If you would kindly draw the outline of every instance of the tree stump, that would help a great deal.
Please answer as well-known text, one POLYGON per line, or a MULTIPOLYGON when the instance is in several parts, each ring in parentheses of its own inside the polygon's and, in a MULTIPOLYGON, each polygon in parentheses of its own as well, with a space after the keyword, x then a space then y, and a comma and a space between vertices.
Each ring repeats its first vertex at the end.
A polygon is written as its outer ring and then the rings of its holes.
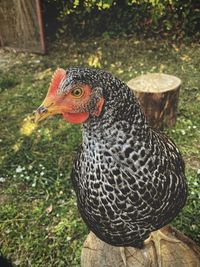
POLYGON ((145 245, 143 249, 138 249, 131 247, 126 247, 122 248, 111 246, 97 238, 91 231, 84 243, 81 258, 81 266, 84 267, 154 267, 200 267, 200 248, 194 242, 184 235, 170 226, 166 226, 158 231, 153 232, 150 237, 150 238, 145 241, 145 245))
POLYGON ((161 129, 165 126, 172 127, 176 121, 177 111, 179 92, 181 84, 181 80, 174 76, 165 74, 157 73, 151 73, 139 76, 134 79, 130 80, 127 84, 134 92, 135 95, 138 99, 150 125, 155 128, 159 128, 161 129))

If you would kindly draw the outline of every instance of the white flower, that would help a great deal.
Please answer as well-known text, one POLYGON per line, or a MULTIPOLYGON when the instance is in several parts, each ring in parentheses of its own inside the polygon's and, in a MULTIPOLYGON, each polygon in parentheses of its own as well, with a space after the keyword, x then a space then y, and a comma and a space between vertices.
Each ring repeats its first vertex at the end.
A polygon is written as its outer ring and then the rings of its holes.
POLYGON ((33 168, 32 164, 31 166, 30 164, 28 167, 29 170, 32 170, 33 168))
POLYGON ((7 180, 3 177, 0 177, 0 182, 2 182, 2 183, 6 181, 7 180))
POLYGON ((39 174, 42 176, 45 174, 43 171, 39 174))
POLYGON ((23 170, 23 168, 19 165, 16 169, 16 173, 21 173, 23 170))
POLYGON ((197 169, 197 174, 200 174, 200 169, 197 169))

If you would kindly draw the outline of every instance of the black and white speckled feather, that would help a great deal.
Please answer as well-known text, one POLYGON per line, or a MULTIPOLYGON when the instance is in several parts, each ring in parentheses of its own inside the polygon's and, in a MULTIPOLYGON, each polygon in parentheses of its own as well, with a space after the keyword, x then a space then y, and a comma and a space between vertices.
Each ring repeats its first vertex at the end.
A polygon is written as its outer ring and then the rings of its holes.
POLYGON ((184 205, 186 200, 187 190, 184 173, 184 164, 181 155, 173 142, 163 135, 149 127, 137 101, 132 92, 125 84, 110 74, 101 70, 94 70, 83 68, 71 68, 66 70, 67 74, 67 79, 61 89, 62 93, 69 84, 84 83, 90 85, 93 90, 93 101, 84 110, 92 110, 101 93, 105 100, 103 111, 99 117, 91 116, 87 122, 83 124, 83 141, 82 148, 75 162, 71 176, 76 193, 79 209, 83 219, 88 226, 99 238, 108 243, 117 246, 129 246, 140 247, 151 232, 162 227, 170 222, 178 213, 184 205))

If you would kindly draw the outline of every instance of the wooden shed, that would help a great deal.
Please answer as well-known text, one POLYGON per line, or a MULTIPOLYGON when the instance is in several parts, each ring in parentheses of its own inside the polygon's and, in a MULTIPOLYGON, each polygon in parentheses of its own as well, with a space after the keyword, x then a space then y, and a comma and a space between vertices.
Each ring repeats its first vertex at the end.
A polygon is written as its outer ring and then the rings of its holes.
POLYGON ((31 52, 41 53, 45 53, 45 46, 43 26, 41 13, 40 0, 1 0, 0 3, 0 47, 7 47, 14 48, 17 50, 21 50, 31 52))

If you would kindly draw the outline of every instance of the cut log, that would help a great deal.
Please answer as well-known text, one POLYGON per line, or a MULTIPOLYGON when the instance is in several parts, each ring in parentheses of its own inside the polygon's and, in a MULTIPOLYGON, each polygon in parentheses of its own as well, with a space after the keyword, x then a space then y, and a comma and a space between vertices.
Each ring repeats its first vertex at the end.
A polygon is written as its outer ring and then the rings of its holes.
POLYGON ((164 126, 171 127, 175 124, 177 115, 177 111, 179 92, 181 84, 181 80, 174 76, 165 74, 157 73, 148 73, 150 74, 142 75, 129 81, 127 84, 134 92, 135 95, 138 99, 145 115, 146 115, 147 119, 149 123, 152 127, 162 129, 164 126))
POLYGON ((138 249, 131 247, 126 247, 122 248, 111 246, 97 238, 91 231, 84 243, 81 258, 81 266, 84 267, 154 267, 200 267, 200 248, 191 240, 175 229, 169 226, 167 226, 157 231, 153 232, 150 237, 150 238, 145 241, 145 245, 143 249, 138 249))

